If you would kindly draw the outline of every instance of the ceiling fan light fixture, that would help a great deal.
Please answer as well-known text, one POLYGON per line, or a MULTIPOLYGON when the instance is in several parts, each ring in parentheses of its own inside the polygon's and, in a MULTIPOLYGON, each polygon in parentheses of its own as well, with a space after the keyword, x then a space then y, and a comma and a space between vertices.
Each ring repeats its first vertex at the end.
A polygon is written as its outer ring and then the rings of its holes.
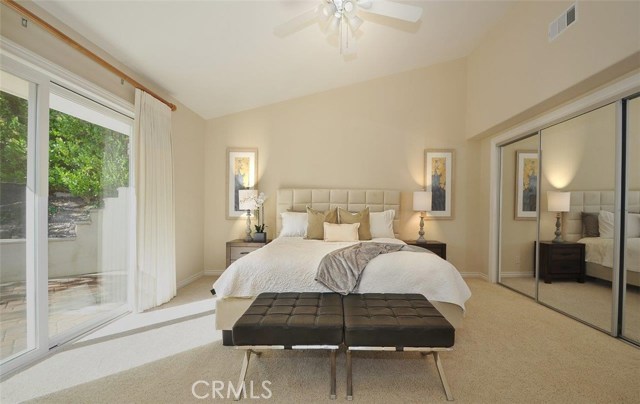
POLYGON ((348 1, 343 4, 343 8, 344 12, 348 14, 352 14, 355 10, 355 6, 352 1, 348 1))
POLYGON ((323 7, 322 8, 322 14, 327 18, 328 18, 333 15, 336 11, 336 8, 334 4, 332 3, 328 3, 323 7))

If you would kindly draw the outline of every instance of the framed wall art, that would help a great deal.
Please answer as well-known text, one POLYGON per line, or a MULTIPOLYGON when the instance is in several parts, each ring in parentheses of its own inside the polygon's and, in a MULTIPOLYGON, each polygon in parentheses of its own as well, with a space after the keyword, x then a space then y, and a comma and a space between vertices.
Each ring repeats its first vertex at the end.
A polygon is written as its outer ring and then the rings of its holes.
POLYGON ((537 216, 537 209, 538 191, 537 187, 539 168, 539 157, 537 152, 532 150, 516 150, 516 178, 515 213, 514 220, 535 220, 537 216))
POLYGON ((427 218, 434 219, 453 219, 453 192, 454 170, 454 150, 433 150, 427 149, 425 152, 425 182, 426 190, 432 192, 432 202, 431 211, 427 213, 427 218))
POLYGON ((227 148, 227 155, 226 184, 227 192, 226 203, 227 219, 234 219, 241 218, 244 214, 246 217, 246 211, 239 210, 239 191, 245 189, 255 189, 257 180, 258 149, 254 148, 227 148))

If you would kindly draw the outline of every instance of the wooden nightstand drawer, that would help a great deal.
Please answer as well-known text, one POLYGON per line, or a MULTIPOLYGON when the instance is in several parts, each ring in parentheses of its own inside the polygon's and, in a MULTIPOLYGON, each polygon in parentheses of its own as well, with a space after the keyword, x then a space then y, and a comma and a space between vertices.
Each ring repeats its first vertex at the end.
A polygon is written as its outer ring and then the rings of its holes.
MULTIPOLYGON (((540 279, 546 283, 550 283, 554 280, 559 279, 576 279, 582 283, 585 279, 585 248, 584 244, 570 242, 562 243, 555 243, 548 241, 541 241, 539 247, 540 259, 539 263, 540 279)), ((535 241, 534 243, 534 252, 535 250, 535 241)))
POLYGON ((552 272, 554 274, 580 274, 580 262, 563 260, 561 261, 554 261, 552 272))
POLYGON ((240 239, 236 239, 238 240, 233 240, 226 243, 226 265, 227 267, 237 260, 260 248, 266 245, 270 241, 264 242, 246 242, 240 239))
POLYGON ((556 248, 551 250, 550 255, 550 259, 554 261, 576 261, 580 259, 581 254, 579 248, 556 248))
POLYGON ((233 261, 238 259, 260 248, 262 246, 258 247, 239 247, 233 246, 231 247, 230 248, 230 259, 233 261))

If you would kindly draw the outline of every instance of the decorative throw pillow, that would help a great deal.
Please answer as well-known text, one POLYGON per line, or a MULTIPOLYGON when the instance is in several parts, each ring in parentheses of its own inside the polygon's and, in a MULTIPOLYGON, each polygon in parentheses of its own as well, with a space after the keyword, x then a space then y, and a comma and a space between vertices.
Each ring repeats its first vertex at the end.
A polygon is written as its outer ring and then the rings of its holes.
POLYGON ((359 240, 358 231, 361 224, 360 223, 346 224, 333 224, 325 222, 323 223, 324 237, 324 241, 331 242, 346 242, 357 241, 359 240))
POLYGON ((307 228, 306 239, 311 239, 324 240, 324 229, 323 225, 326 221, 328 223, 337 224, 337 210, 335 209, 329 210, 325 212, 317 211, 308 207, 307 206, 308 223, 307 228))
POLYGON ((627 216, 626 233, 627 238, 640 238, 640 214, 629 213, 627 216))
POLYGON ((282 225, 279 237, 304 237, 306 233, 308 222, 308 216, 306 212, 282 212, 281 215, 282 221, 282 225))
POLYGON ((610 238, 610 239, 614 238, 614 213, 600 210, 598 217, 599 229, 599 233, 601 238, 610 238))
POLYGON ((370 223, 370 213, 368 207, 363 210, 357 213, 352 213, 342 208, 338 208, 338 218, 340 224, 348 224, 359 223, 360 225, 358 231, 359 236, 359 240, 371 240, 370 223))
POLYGON ((372 238, 395 238, 395 234, 393 228, 393 222, 395 215, 395 210, 389 210, 382 212, 370 212, 370 231, 372 238))
POLYGON ((598 217, 598 213, 593 213, 581 212, 583 228, 582 237, 600 237, 599 228, 598 217))

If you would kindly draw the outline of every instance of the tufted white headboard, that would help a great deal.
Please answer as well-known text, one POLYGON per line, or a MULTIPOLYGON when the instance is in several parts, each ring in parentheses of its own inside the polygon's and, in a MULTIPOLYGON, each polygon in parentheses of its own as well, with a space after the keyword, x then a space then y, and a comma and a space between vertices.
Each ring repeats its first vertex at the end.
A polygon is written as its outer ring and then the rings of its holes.
MULTIPOLYGON (((614 212, 615 204, 615 196, 614 191, 570 191, 570 211, 563 215, 563 236, 566 241, 576 241, 582 238, 582 232, 583 230, 581 212, 592 212, 596 213, 601 210, 614 212)), ((631 212, 640 212, 640 191, 628 191, 628 210, 631 212)))
POLYGON ((368 190, 346 189, 279 189, 277 195, 277 209, 276 220, 277 234, 279 234, 281 229, 281 212, 294 211, 305 212, 307 206, 317 210, 326 210, 338 207, 345 209, 351 212, 356 212, 369 207, 371 212, 381 212, 387 210, 395 210, 394 228, 394 232, 398 234, 399 224, 400 200, 400 191, 390 190, 368 190))

